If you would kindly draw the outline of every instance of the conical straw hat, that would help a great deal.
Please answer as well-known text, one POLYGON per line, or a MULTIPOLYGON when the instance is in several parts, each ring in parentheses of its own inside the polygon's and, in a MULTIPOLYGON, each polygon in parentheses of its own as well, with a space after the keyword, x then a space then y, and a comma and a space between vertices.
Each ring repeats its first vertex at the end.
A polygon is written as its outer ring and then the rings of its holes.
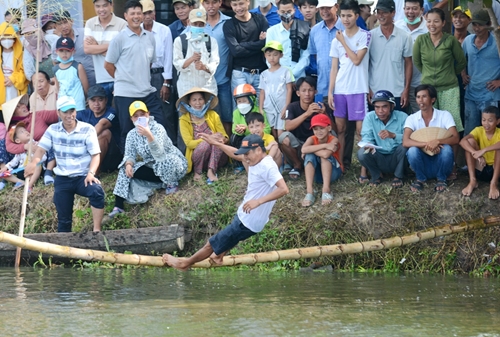
POLYGON ((209 110, 213 110, 218 104, 218 98, 213 93, 206 89, 197 87, 194 87, 183 95, 182 97, 177 100, 176 104, 176 108, 182 113, 188 113, 188 112, 184 107, 180 105, 180 102, 184 102, 189 105, 188 97, 190 94, 198 92, 203 94, 205 99, 205 104, 213 95, 213 99, 208 109, 209 110))
MULTIPOLYGON (((427 127, 414 131, 409 137, 413 140, 421 142, 427 142, 438 139, 445 139, 451 137, 452 133, 448 130, 443 128, 435 127, 427 127)), ((432 151, 422 150, 426 153, 431 156, 435 155, 432 151)))
POLYGON ((4 122, 5 127, 8 129, 10 125, 10 123, 19 102, 24 103, 22 104, 28 105, 29 101, 29 98, 27 94, 24 94, 8 101, 3 104, 2 105, 2 111, 4 122))

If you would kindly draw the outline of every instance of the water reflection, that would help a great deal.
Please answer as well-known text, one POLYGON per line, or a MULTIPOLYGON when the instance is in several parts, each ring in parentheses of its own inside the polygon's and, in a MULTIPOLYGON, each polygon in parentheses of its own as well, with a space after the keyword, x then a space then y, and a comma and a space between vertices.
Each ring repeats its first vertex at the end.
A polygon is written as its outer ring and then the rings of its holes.
POLYGON ((0 269, 0 328, 3 336, 177 336, 181 335, 192 336, 280 336, 284 335, 305 336, 345 335, 368 336, 450 336, 500 336, 500 285, 498 279, 477 279, 466 277, 415 275, 387 275, 320 273, 305 274, 295 273, 271 273, 232 271, 200 271, 183 273, 151 268, 147 269, 120 269, 80 270, 66 269, 44 270, 22 269, 17 273, 12 269, 0 269))

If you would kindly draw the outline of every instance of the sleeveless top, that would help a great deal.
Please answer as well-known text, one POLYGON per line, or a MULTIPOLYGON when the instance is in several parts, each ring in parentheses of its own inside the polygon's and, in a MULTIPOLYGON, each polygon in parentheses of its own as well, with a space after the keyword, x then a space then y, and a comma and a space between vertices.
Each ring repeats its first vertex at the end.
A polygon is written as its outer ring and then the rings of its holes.
POLYGON ((59 83, 59 90, 58 97, 65 96, 74 97, 76 104, 76 111, 85 110, 86 106, 85 99, 84 90, 78 75, 78 68, 79 62, 73 61, 70 67, 66 69, 61 69, 59 65, 54 66, 54 73, 59 83))

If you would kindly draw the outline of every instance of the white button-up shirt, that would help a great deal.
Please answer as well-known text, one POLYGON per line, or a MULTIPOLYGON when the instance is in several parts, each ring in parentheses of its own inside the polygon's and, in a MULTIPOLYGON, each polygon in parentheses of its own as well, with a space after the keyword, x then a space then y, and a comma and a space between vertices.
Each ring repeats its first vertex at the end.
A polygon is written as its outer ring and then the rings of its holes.
MULTIPOLYGON (((173 48, 173 44, 172 35, 170 30, 167 26, 157 22, 153 21, 152 33, 155 39, 156 45, 155 49, 156 54, 156 58, 152 64, 152 68, 162 68, 165 70, 162 74, 164 80, 172 79, 172 66, 173 48)), ((144 28, 143 23, 140 27, 144 28)))

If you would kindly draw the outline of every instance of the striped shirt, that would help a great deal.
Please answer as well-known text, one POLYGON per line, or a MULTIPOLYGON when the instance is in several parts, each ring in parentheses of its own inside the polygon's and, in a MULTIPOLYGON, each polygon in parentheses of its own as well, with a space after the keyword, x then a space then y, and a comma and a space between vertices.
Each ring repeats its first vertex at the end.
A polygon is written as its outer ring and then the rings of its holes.
MULTIPOLYGON (((126 21, 114 15, 109 23, 106 27, 102 26, 97 16, 89 19, 86 23, 84 33, 85 37, 91 36, 96 40, 99 45, 105 44, 109 44, 112 39, 122 30, 127 26, 126 21)), ((95 71, 96 83, 102 83, 113 82, 114 80, 104 68, 105 55, 99 54, 97 55, 92 55, 95 71)))
POLYGON ((47 151, 53 149, 55 154, 57 165, 53 170, 56 175, 69 177, 84 176, 88 174, 92 156, 101 153, 95 128, 91 125, 77 120, 76 128, 69 133, 65 130, 61 122, 50 125, 37 145, 47 151))

